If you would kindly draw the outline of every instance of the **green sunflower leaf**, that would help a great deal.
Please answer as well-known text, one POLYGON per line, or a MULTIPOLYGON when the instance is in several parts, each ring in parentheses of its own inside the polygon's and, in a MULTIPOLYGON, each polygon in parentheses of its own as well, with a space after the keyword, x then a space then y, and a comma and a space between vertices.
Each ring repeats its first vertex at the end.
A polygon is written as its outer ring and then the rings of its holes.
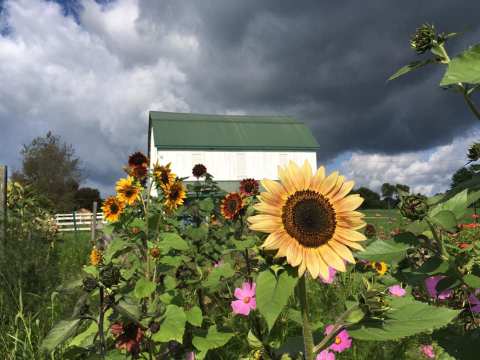
POLYGON ((361 259, 372 261, 382 261, 387 263, 398 262, 405 258, 407 251, 410 247, 408 244, 402 243, 398 243, 391 240, 383 241, 385 240, 376 240, 369 245, 365 250, 366 251, 356 253, 356 256, 361 259))
POLYGON ((152 340, 160 342, 167 342, 173 340, 182 343, 183 336, 187 319, 187 317, 183 309, 175 305, 171 304, 172 305, 168 305, 162 322, 161 322, 159 331, 152 336, 152 340))
POLYGON ((352 338, 371 341, 381 341, 396 340, 421 333, 435 330, 448 325, 460 312, 460 310, 454 310, 444 307, 437 307, 413 300, 410 296, 403 298, 393 298, 389 299, 391 309, 386 313, 387 317, 385 321, 378 321, 370 320, 351 327, 348 331, 352 338))
POLYGON ((440 86, 446 86, 461 83, 476 84, 480 83, 480 43, 471 47, 459 55, 453 58, 448 65, 448 67, 440 83, 440 86))
POLYGON ((195 335, 193 338, 192 343, 195 347, 197 349, 201 352, 205 352, 205 353, 209 350, 222 347, 234 336, 234 332, 219 332, 215 325, 210 326, 206 335, 204 336, 195 335))
POLYGON ((298 280, 295 270, 290 268, 282 272, 281 271, 277 277, 271 270, 262 271, 258 276, 256 280, 256 301, 259 312, 265 317, 269 330, 271 330, 276 320, 283 309, 286 305, 290 296, 292 295, 298 280))
POLYGON ((42 343, 41 348, 45 351, 51 352, 58 346, 74 335, 78 328, 81 322, 81 319, 74 319, 70 320, 63 320, 58 322, 47 335, 44 339, 42 343))

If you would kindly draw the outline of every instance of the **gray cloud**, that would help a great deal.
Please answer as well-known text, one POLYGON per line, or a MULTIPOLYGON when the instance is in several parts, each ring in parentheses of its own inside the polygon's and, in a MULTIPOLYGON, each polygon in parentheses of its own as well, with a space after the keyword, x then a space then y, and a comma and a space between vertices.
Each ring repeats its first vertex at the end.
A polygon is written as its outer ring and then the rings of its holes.
POLYGON ((63 9, 54 3, 31 0, 7 1, 7 21, 13 32, 0 38, 0 75, 9 85, 0 89, 0 121, 8 148, 0 150, 0 160, 9 163, 18 161, 19 144, 51 129, 73 144, 84 161, 92 184, 100 184, 105 190, 120 173, 121 165, 129 151, 146 148, 147 110, 185 111, 218 113, 289 114, 307 122, 321 146, 320 159, 326 163, 345 151, 392 154, 423 150, 449 143, 468 132, 475 121, 460 97, 437 88, 442 71, 433 67, 390 83, 385 80, 399 67, 418 57, 408 48, 408 38, 418 25, 426 21, 432 22, 442 31, 470 31, 447 46, 454 54, 480 38, 480 27, 477 20, 480 4, 469 0, 458 0, 453 7, 451 1, 434 0, 415 3, 386 1, 294 2, 284 0, 244 1, 207 0, 195 1, 123 0, 96 2, 92 0, 62 2, 63 9))

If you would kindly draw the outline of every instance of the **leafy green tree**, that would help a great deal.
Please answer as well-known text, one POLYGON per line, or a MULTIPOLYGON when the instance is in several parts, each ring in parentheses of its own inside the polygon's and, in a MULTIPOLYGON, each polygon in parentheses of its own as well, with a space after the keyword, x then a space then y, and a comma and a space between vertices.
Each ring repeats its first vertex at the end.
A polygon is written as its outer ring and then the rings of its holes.
POLYGON ((462 183, 472 179, 475 175, 475 171, 473 170, 472 166, 468 167, 463 167, 459 169, 453 174, 450 187, 453 189, 462 183))
POLYGON ((101 199, 99 190, 94 188, 87 187, 83 187, 78 189, 74 195, 75 209, 87 209, 92 211, 92 205, 96 200, 99 209, 101 204, 101 199))
POLYGON ((76 157, 72 146, 62 141, 60 137, 48 132, 45 137, 38 137, 32 140, 31 144, 25 145, 21 151, 22 159, 22 170, 13 174, 13 179, 33 188, 39 193, 48 198, 53 204, 53 211, 71 211, 74 206, 74 195, 83 179, 82 170, 80 163, 80 159, 76 157))
POLYGON ((397 194, 398 197, 398 193, 401 192, 409 193, 410 191, 410 187, 407 185, 401 184, 397 184, 395 185, 397 194))
POLYGON ((361 187, 351 192, 359 194, 360 196, 364 198, 364 202, 362 204, 361 208, 364 209, 378 209, 385 208, 385 204, 381 199, 379 194, 372 190, 368 188, 364 187, 361 187))

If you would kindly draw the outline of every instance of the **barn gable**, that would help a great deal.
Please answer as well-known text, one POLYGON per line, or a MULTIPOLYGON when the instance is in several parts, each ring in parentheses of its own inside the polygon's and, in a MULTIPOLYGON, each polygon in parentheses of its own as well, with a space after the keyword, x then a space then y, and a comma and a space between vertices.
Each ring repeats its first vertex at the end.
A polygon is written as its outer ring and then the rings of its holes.
POLYGON ((195 180, 190 173, 194 164, 203 163, 221 187, 228 191, 235 190, 239 180, 248 177, 277 179, 277 165, 284 165, 290 160, 301 162, 308 160, 312 167, 316 167, 316 152, 319 147, 309 128, 292 117, 276 116, 207 115, 150 111, 149 117, 149 156, 152 167, 157 161, 161 164, 171 162, 173 171, 180 177, 189 177, 188 181, 195 180))

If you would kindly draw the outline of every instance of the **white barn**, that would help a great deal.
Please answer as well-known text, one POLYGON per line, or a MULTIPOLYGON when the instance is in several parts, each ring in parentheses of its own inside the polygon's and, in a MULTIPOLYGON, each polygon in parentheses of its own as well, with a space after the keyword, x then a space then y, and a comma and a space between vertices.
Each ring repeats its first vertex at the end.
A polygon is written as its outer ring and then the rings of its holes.
POLYGON ((236 191, 240 180, 247 178, 278 180, 277 165, 285 165, 290 159, 302 164, 307 159, 313 168, 316 168, 316 152, 319 146, 308 126, 291 117, 277 116, 260 116, 214 115, 164 112, 150 111, 149 116, 148 142, 150 169, 157 162, 164 165, 170 162, 173 172, 180 177, 188 177, 186 183, 197 180, 192 174, 192 169, 195 164, 204 164, 222 189, 226 191, 236 191))

